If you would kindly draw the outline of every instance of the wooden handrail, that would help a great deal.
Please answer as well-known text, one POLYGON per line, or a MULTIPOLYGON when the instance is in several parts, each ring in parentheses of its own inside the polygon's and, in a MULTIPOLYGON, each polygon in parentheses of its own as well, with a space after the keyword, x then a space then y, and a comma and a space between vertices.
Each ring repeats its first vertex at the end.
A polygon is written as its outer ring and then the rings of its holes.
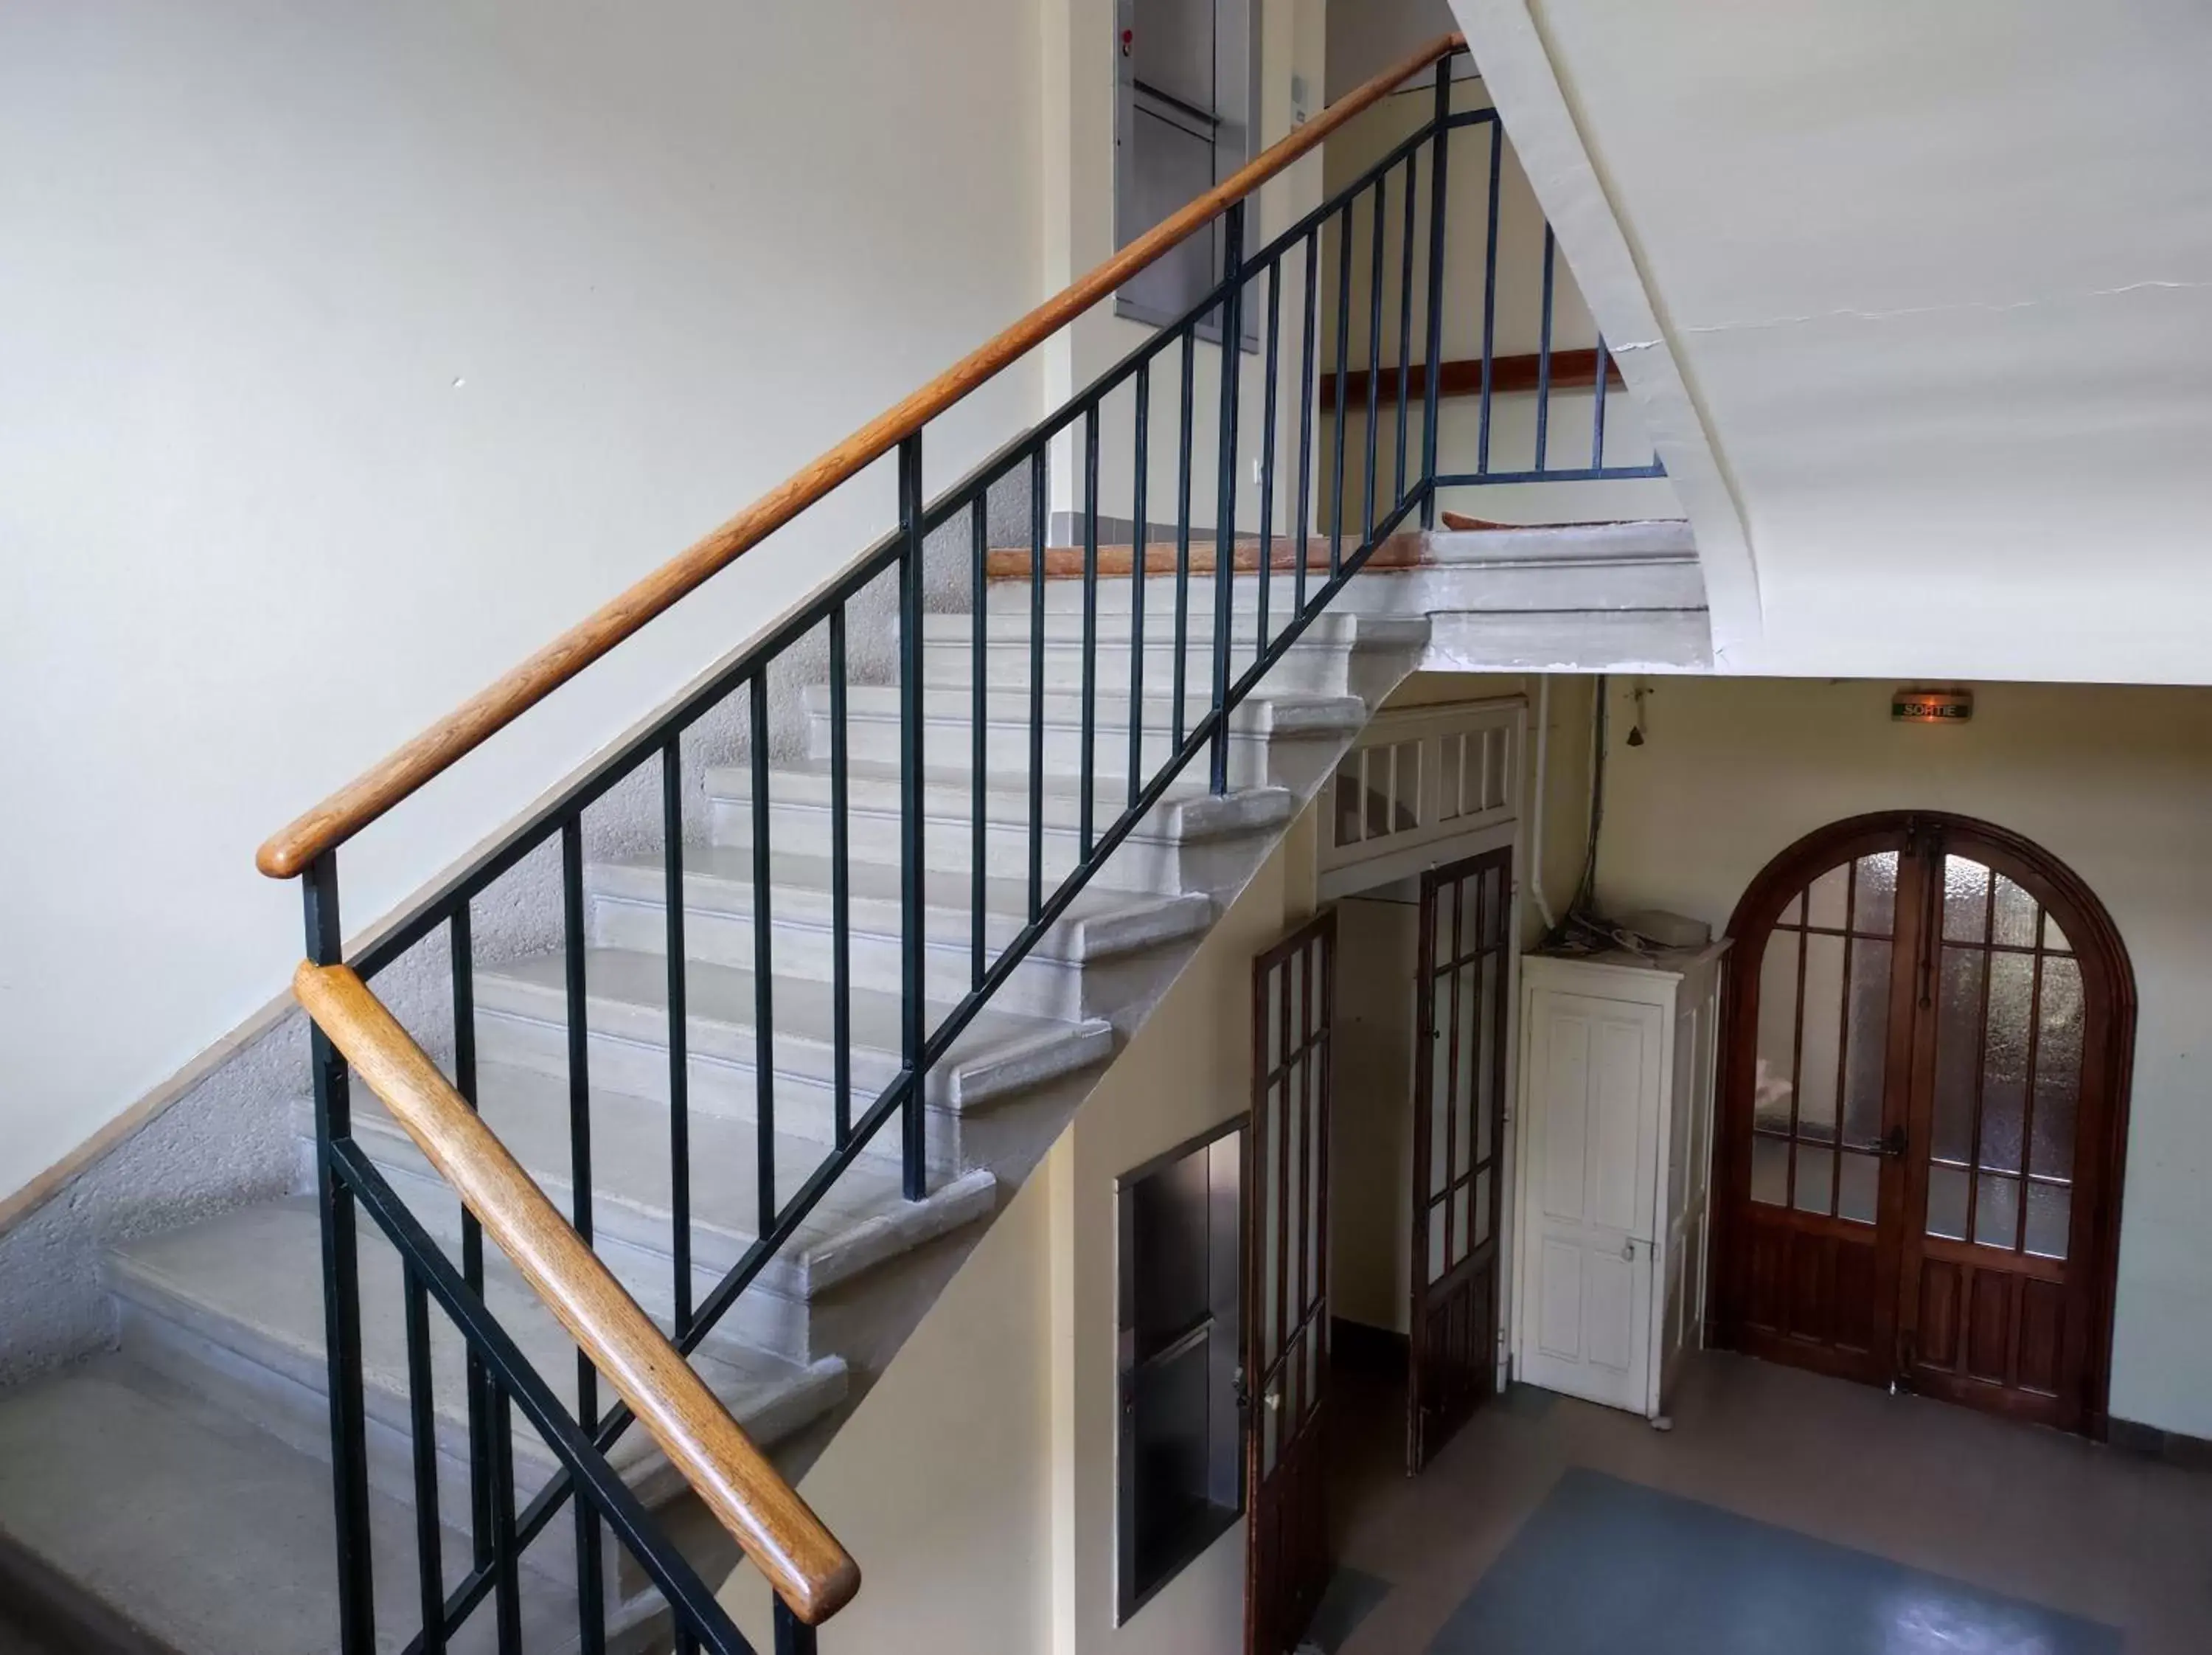
POLYGON ((270 878, 291 878, 386 812, 792 519, 882 456, 1298 159, 1420 70, 1463 48, 1463 36, 1454 31, 1409 53, 1297 128, 1222 183, 1159 223, 980 348, 866 424, 699 541, 573 626, 436 723, 263 843, 255 858, 258 869, 270 878))
POLYGON ((295 996, 492 1236, 786 1603, 805 1623, 817 1626, 851 1600, 860 1585, 857 1564, 723 1407, 720 1402, 358 976, 348 967, 302 961, 293 978, 295 996))

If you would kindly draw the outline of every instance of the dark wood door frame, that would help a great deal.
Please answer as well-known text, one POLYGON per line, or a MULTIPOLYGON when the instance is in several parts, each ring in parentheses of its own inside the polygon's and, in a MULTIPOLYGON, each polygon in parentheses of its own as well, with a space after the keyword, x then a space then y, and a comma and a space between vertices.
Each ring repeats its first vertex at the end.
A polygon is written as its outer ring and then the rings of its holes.
POLYGON ((1326 1492, 1328 1361, 1328 1159, 1336 913, 1323 911, 1255 961, 1251 1129, 1248 1135, 1246 1281, 1247 1491, 1246 1648, 1249 1655, 1286 1655, 1307 1628, 1331 1572, 1326 1492))
MULTIPOLYGON (((1747 887, 1730 921, 1731 951, 1722 1028, 1723 1076, 1713 1183, 1713 1259, 1708 1289, 1708 1318, 1715 1344, 1741 1348, 1741 1218, 1737 1192, 1749 1188, 1750 1115, 1757 1054, 1757 988, 1767 935, 1794 895, 1820 873, 1872 850, 1903 847, 1902 864, 1919 861, 1922 847, 1958 841, 1970 856, 1978 846, 2063 924, 2079 959, 2100 1053, 2083 1050, 2084 1109, 2091 1086, 2102 1088, 2095 1102, 2105 1120, 2094 1164, 2083 1171, 2075 1233, 2086 1238, 2081 1256, 2090 1280, 2087 1393, 2074 1428, 2100 1441, 2108 1433, 2113 1311, 2137 1001, 2131 962, 2109 914, 2088 886, 2060 860, 2020 834, 1977 818, 1940 812, 1887 812, 1848 818, 1806 835, 1772 860, 1747 887)), ((1920 900, 1932 914, 1942 893, 1925 891, 1901 867, 1897 903, 1901 936, 1908 901, 1920 900)), ((1881 1203, 1885 1225, 1898 1226, 1909 1191, 1886 1171, 1881 1203)), ((1892 1057, 1911 1066, 1917 1098, 1928 1052, 1923 1050, 1892 1057)), ((1919 1036, 1892 1019, 1890 1042, 1929 1041, 1923 1018, 1919 1036)), ((1885 1347, 1882 1360, 1905 1365, 1885 1347)))
POLYGON ((1512 848, 1509 845, 1430 869, 1421 876, 1413 1086, 1407 1453, 1408 1473, 1419 1473, 1493 1390, 1499 1325, 1506 1056, 1512 1001, 1512 848), (1445 1165, 1434 1165, 1440 1135, 1445 1165), (1442 1273, 1431 1279, 1431 1257, 1440 1262, 1442 1273), (1445 1006, 1440 1020, 1437 1007, 1441 983, 1445 1006))

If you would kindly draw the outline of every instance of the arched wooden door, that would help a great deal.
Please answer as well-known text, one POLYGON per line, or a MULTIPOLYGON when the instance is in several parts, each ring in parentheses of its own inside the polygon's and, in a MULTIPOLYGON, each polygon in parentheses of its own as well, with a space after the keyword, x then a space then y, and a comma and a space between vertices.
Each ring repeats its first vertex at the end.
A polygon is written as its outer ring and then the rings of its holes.
POLYGON ((1768 866, 1744 897, 1733 918, 1713 1316, 1718 1342, 1758 1355, 1856 1379, 1909 1388, 2069 1430, 2103 1434, 2133 999, 2132 977, 2117 933, 2095 897, 2063 865, 2023 839, 1988 824, 1931 812, 1855 818, 1808 836, 1768 866))

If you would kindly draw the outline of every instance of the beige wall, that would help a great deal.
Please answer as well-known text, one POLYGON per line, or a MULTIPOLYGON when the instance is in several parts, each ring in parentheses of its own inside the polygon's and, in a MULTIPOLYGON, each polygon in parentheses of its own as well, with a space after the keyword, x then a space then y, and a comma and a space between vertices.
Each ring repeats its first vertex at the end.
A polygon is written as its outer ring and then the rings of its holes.
MULTIPOLYGON (((889 1368, 800 1483, 803 1494, 863 1567, 863 1591, 821 1634, 824 1655, 872 1655, 893 1648, 914 1655, 1035 1655, 1051 1647, 1052 1189, 1054 1168, 1067 1157, 1064 1142, 1041 1165, 981 1240, 889 1368)), ((757 1648, 773 1647, 769 1594, 761 1576, 744 1567, 722 1593, 757 1648)))
MULTIPOLYGON (((823 1635, 824 1651, 899 1649, 977 1655, 1219 1654, 1242 1636, 1245 1530, 1240 1522, 1166 1585, 1124 1627, 1115 1628, 1116 1177, 1249 1108, 1252 959, 1313 911, 1313 831, 1310 810, 1217 923, 1170 994, 1115 1062, 1077 1117, 800 1487, 862 1564, 862 1594, 823 1635)), ((724 1590, 750 1631, 768 1625, 766 1588, 748 1568, 724 1590)))
POLYGON ((2200 1436, 2212 1435, 2212 1090, 2203 1031, 2212 1004, 2212 691, 2002 684, 1978 685, 1974 721, 1960 729, 1894 726, 1887 719, 1888 682, 1673 678, 1652 680, 1644 746, 1626 747, 1632 682, 1615 679, 1599 890, 1612 909, 1658 904, 1724 926, 1743 888, 1767 861, 1804 832, 1862 811, 1919 806, 1981 817, 2027 836, 2075 870, 2108 907, 2133 960, 2140 1007, 2125 1187, 2111 1405, 2115 1415, 2200 1436))

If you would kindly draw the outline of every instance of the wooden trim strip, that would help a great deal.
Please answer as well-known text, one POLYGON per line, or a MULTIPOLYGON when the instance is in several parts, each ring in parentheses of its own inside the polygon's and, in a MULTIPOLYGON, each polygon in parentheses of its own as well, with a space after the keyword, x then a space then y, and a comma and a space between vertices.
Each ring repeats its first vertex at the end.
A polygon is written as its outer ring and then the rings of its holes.
MULTIPOLYGON (((1424 537, 1418 532, 1401 532, 1385 538, 1371 552, 1363 569, 1404 569, 1417 566, 1422 561, 1424 537)), ((1028 547, 992 549, 987 555, 986 575, 990 581, 1028 581, 1033 572, 1033 554, 1028 547)), ((1045 579, 1054 581, 1084 578, 1087 556, 1082 547, 1047 547, 1043 552, 1045 579)), ((1130 543, 1101 545, 1097 550, 1097 573, 1100 578, 1131 575, 1137 556, 1130 543)), ((1153 576, 1175 574, 1179 548, 1174 540, 1149 542, 1144 550, 1145 573, 1153 576)), ((1194 578, 1216 572, 1217 545, 1210 537, 1202 546, 1194 538, 1188 551, 1188 569, 1194 578)), ((1235 573, 1255 573, 1260 564, 1260 544, 1257 537, 1237 537, 1231 556, 1235 573)), ((1277 573, 1294 571, 1297 561, 1293 544, 1289 538, 1277 537, 1269 553, 1269 568, 1277 573)), ((1328 575, 1329 548, 1326 537, 1312 537, 1307 542, 1306 566, 1309 572, 1328 575)))
MULTIPOLYGON (((1533 392, 1539 387, 1540 356, 1532 354, 1493 358, 1491 391, 1495 395, 1533 392)), ((1553 350, 1551 361, 1551 390, 1589 388, 1595 385, 1597 352, 1593 349, 1553 350)), ((1385 364, 1371 370, 1353 369, 1344 374, 1347 406, 1364 406, 1369 399, 1369 381, 1375 377, 1382 380, 1378 400, 1385 405, 1397 401, 1397 367, 1385 364)), ((1438 374, 1438 396, 1446 399, 1480 395, 1481 388, 1480 358, 1446 360, 1438 374)), ((1326 413, 1337 407, 1340 374, 1331 373, 1319 377, 1318 407, 1326 413)), ((1408 398, 1425 398, 1428 372, 1426 363, 1413 363, 1408 368, 1408 398)), ((1613 391, 1626 388, 1617 360, 1608 360, 1608 388, 1613 391)))
POLYGON ((767 537, 1022 356, 1267 181, 1319 146, 1328 136, 1425 67, 1464 48, 1463 36, 1455 32, 1438 37, 1390 65, 1006 330, 848 436, 695 545, 573 626, 447 716, 274 835, 259 848, 255 864, 269 878, 291 878, 395 806, 767 537))
POLYGON ((819 1625, 850 1601, 860 1586, 860 1573, 853 1559, 731 1416, 720 1401, 357 975, 349 968, 302 962, 294 975, 294 994, 509 1257, 785 1603, 808 1625, 819 1625))

